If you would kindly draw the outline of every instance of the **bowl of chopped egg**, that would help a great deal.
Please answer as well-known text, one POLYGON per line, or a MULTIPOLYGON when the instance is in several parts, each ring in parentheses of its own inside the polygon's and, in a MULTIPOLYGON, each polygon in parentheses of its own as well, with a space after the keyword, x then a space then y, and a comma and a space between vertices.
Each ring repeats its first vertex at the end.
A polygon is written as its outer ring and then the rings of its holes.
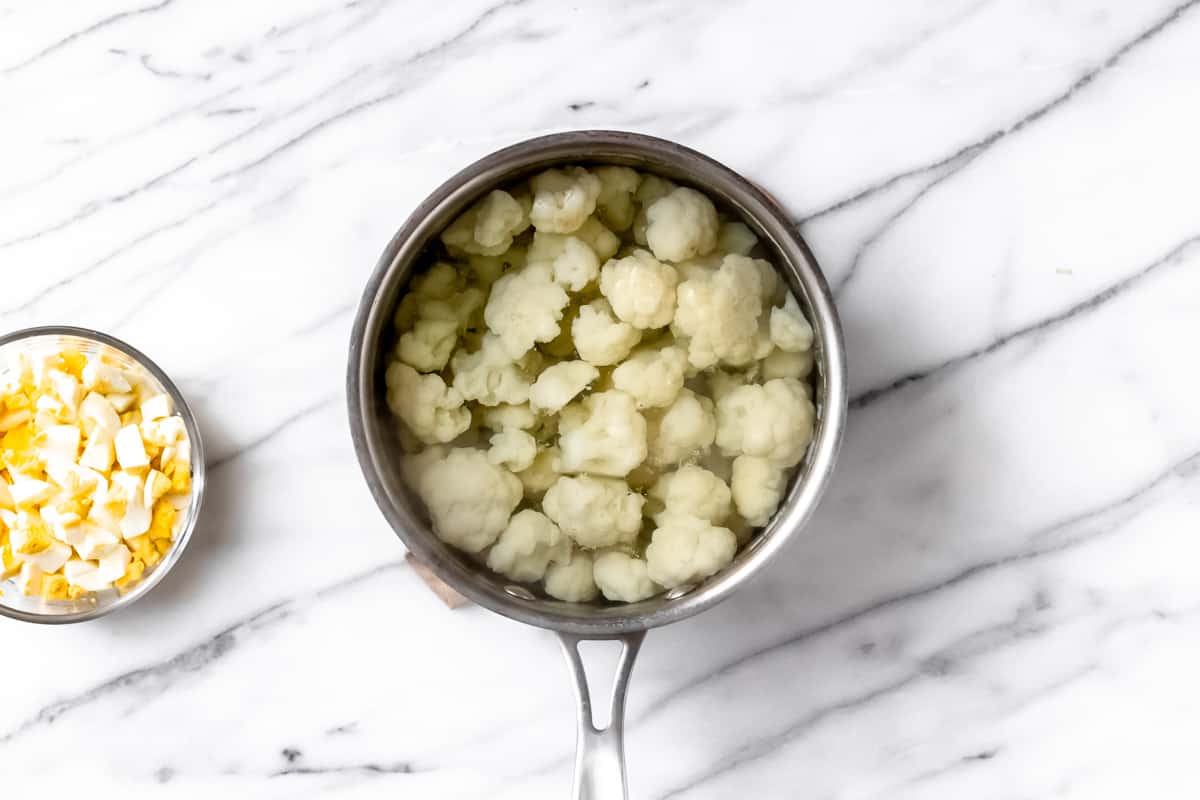
POLYGON ((204 489, 204 455, 199 429, 179 389, 158 366, 136 349, 106 334, 74 327, 57 326, 28 329, 0 336, 0 614, 23 621, 56 624, 90 620, 134 602, 160 581, 181 556, 195 526, 204 489))
POLYGON ((576 683, 579 718, 575 797, 624 797, 622 713, 633 662, 647 630, 691 617, 724 599, 762 569, 806 524, 832 474, 847 410, 845 354, 839 320, 828 284, 785 209, 756 185, 717 161, 674 142, 627 132, 575 131, 525 141, 487 156, 452 177, 418 207, 386 248, 364 293, 351 338, 347 387, 352 435, 362 469, 381 511, 410 551, 449 586, 492 612, 558 632, 576 683), (618 640, 623 646, 606 727, 597 728, 578 643, 587 639, 618 640))

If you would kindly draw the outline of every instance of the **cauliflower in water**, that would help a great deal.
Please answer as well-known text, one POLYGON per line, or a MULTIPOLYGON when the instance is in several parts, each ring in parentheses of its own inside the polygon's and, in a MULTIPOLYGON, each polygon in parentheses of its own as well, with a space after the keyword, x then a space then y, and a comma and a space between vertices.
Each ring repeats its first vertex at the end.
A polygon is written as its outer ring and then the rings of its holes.
POLYGON ((645 233, 648 245, 655 257, 661 260, 676 262, 708 254, 716 247, 719 223, 715 207, 706 196, 691 188, 679 187, 649 205, 646 212, 647 224, 645 233))
POLYGON ((444 301, 452 299, 455 294, 463 289, 465 284, 461 276, 452 264, 437 261, 428 271, 413 278, 408 290, 401 300, 394 316, 394 323, 397 329, 402 332, 411 330, 417 319, 422 316, 421 309, 431 301, 444 301))
POLYGON ((531 582, 542 579, 551 563, 566 562, 571 557, 572 547, 571 542, 549 518, 537 511, 526 509, 513 515, 488 554, 487 563, 489 568, 516 581, 531 582))
POLYGON ((407 364, 394 361, 386 370, 387 401, 390 411, 401 419, 418 439, 426 444, 443 443, 453 440, 470 427, 471 413, 463 404, 463 396, 458 390, 446 386, 442 378, 436 374, 422 375, 407 364))
POLYGON ((413 367, 420 372, 437 372, 445 367, 457 342, 458 334, 458 325, 456 321, 421 319, 416 322, 412 331, 405 333, 400 337, 397 347, 397 354, 401 361, 413 367))
POLYGON ((539 448, 537 454, 529 467, 517 473, 517 478, 521 481, 526 498, 540 499, 550 487, 559 479, 561 472, 561 451, 555 446, 539 448))
POLYGON ((757 237, 748 226, 740 222, 726 222, 721 224, 718 233, 716 249, 720 252, 731 253, 748 256, 758 242, 757 237))
POLYGON ((675 309, 677 274, 672 266, 660 262, 649 252, 638 249, 629 256, 608 261, 601 270, 600 289, 618 318, 640 329, 650 329, 662 327, 670 323, 675 309))
POLYGON ((491 463, 483 452, 472 448, 454 448, 442 459, 433 462, 426 467, 416 487, 432 518, 435 532, 445 542, 469 553, 478 553, 492 544, 504 529, 522 497, 522 483, 509 471, 491 463))
POLYGON ((511 359, 520 358, 532 349, 535 343, 552 341, 559 333, 559 323, 569 299, 565 291, 552 280, 549 270, 530 264, 518 272, 505 275, 494 284, 484 312, 484 318, 490 331, 498 336, 511 359))
POLYGON ((772 308, 770 315, 770 339, 781 350, 787 352, 799 352, 811 350, 814 333, 809 323, 805 318, 794 296, 789 293, 782 308, 772 308))
POLYGON ((668 180, 652 174, 643 175, 643 179, 635 194, 635 200, 638 206, 632 229, 633 236, 636 243, 642 246, 647 246, 646 229, 648 224, 647 215, 648 208, 655 202, 677 188, 675 184, 668 180))
POLYGON ((789 378, 802 379, 807 377, 811 372, 814 362, 814 356, 811 350, 792 353, 777 349, 771 352, 761 363, 761 375, 764 380, 768 380, 776 378, 789 378))
POLYGON ((469 255, 467 259, 468 271, 474 281, 486 288, 491 286, 500 277, 508 272, 518 270, 524 267, 527 262, 526 251, 522 248, 514 246, 500 255, 495 256, 469 255))
POLYGON ((685 352, 680 347, 668 346, 658 349, 646 348, 636 352, 614 369, 611 376, 614 388, 625 392, 636 399, 638 408, 666 407, 673 402, 683 387, 688 360, 685 352))
POLYGON ((753 526, 765 526, 778 507, 786 488, 786 477, 783 470, 764 458, 742 455, 733 460, 733 475, 731 484, 733 500, 739 515, 753 526))
POLYGON ((647 562, 620 551, 606 551, 594 557, 593 576, 595 583, 606 598, 612 601, 631 603, 646 599, 659 593, 663 587, 655 583, 648 575, 647 562))
POLYGON ((632 543, 640 530, 644 497, 630 490, 625 482, 616 478, 564 477, 559 478, 546 492, 542 504, 544 513, 557 523, 563 532, 582 547, 593 548, 632 543))
POLYGON ((646 551, 647 576, 656 583, 668 588, 698 581, 715 573, 732 561, 737 549, 737 538, 730 529, 713 525, 706 520, 684 515, 668 515, 661 516, 646 551))
POLYGON ((571 327, 576 351, 582 359, 596 366, 607 366, 617 363, 626 357, 641 338, 641 331, 628 323, 617 320, 607 300, 598 299, 579 308, 579 312, 571 327))
POLYGON ((678 301, 672 329, 677 337, 687 338, 689 362, 702 371, 720 362, 736 366, 745 365, 752 360, 758 347, 759 320, 762 310, 760 274, 752 259, 731 255, 724 258, 720 268, 706 277, 691 278, 679 285, 677 292, 678 301))
POLYGON ((700 396, 685 387, 665 411, 647 412, 647 424, 648 452, 647 462, 653 465, 662 466, 678 463, 710 447, 715 439, 716 425, 713 402, 707 397, 700 396))
POLYGON ((538 424, 537 415, 533 412, 528 404, 503 404, 495 406, 484 406, 479 409, 479 424, 493 431, 499 431, 509 428, 513 428, 521 430, 533 430, 538 424))
POLYGON ((475 352, 457 351, 451 359, 451 368, 454 374, 453 387, 467 400, 478 401, 481 405, 494 406, 501 404, 521 404, 527 402, 531 383, 528 373, 531 360, 529 356, 514 362, 497 336, 489 333, 484 336, 479 350, 475 352))
POLYGON ((488 256, 498 256, 509 249, 515 236, 527 228, 530 223, 529 210, 510 194, 500 190, 494 190, 457 218, 441 235, 442 242, 452 251, 488 256))
POLYGON ((625 231, 633 224, 635 213, 634 196, 641 182, 641 176, 634 170, 628 167, 616 166, 602 166, 594 169, 593 174, 600 180, 601 188, 597 203, 597 213, 603 223, 615 231, 625 231))
POLYGON ((801 460, 812 437, 815 411, 807 392, 798 380, 787 378, 771 379, 762 385, 745 385, 732 390, 718 401, 716 410, 717 422, 716 443, 726 455, 748 455, 766 458, 781 467, 792 467, 801 460))
POLYGON ((719 523, 729 516, 732 509, 730 488, 715 474, 699 466, 686 465, 673 472, 662 475, 651 489, 650 496, 659 502, 664 510, 654 515, 657 520, 664 515, 683 515, 695 517, 714 523, 719 523))
POLYGON ((599 275, 600 263, 597 254, 586 242, 574 235, 548 234, 537 232, 529 251, 529 263, 545 264, 549 266, 554 282, 573 292, 578 292, 599 275))
POLYGON ((569 473, 586 473, 617 477, 624 476, 641 463, 647 454, 646 423, 631 396, 620 391, 612 390, 592 394, 582 400, 579 407, 569 407, 575 413, 562 413, 559 428, 559 444, 562 454, 562 471, 569 473))
POLYGON ((530 433, 514 428, 506 428, 491 436, 487 457, 492 463, 505 466, 513 472, 521 472, 531 466, 537 454, 537 442, 530 433))
POLYGON ((561 169, 550 169, 535 176, 531 181, 534 197, 529 216, 536 230, 552 233, 570 233, 576 231, 594 211, 601 191, 601 180, 583 168, 578 166, 561 169))
POLYGON ((584 390, 599 376, 598 369, 585 361, 564 361, 546 368, 539 376, 530 391, 530 406, 533 411, 540 413, 555 413, 559 411, 584 390))
POLYGON ((543 582, 546 593, 557 599, 568 602, 588 602, 596 598, 599 592, 593 577, 593 559, 590 553, 573 547, 569 558, 565 562, 551 563, 546 570, 543 582))

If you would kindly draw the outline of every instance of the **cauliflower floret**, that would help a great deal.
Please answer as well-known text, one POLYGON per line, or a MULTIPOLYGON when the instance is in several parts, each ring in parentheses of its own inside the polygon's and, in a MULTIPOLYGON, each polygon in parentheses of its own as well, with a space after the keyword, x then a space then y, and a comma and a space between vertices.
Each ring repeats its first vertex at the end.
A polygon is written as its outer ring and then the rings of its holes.
POLYGON ((524 488, 524 493, 527 498, 536 499, 542 497, 545 493, 560 477, 561 457, 561 451, 555 446, 539 448, 531 465, 517 474, 524 488))
POLYGON ((508 354, 499 338, 493 334, 486 334, 482 340, 480 349, 476 352, 458 351, 451 358, 451 368, 454 373, 453 386, 467 400, 474 400, 484 405, 515 404, 525 403, 528 399, 531 382, 528 373, 530 358, 526 357, 515 362, 508 354))
POLYGON ((559 411, 598 377, 599 373, 595 367, 585 361, 564 361, 549 367, 542 372, 530 390, 530 406, 533 411, 555 413, 559 411))
POLYGON ((768 459, 781 467, 792 467, 801 460, 812 438, 815 410, 802 383, 790 378, 771 379, 762 385, 747 385, 731 390, 718 401, 716 410, 717 422, 716 444, 727 455, 744 454, 768 459))
POLYGON ((583 472, 618 477, 626 475, 643 461, 647 454, 646 421, 637 410, 634 398, 623 392, 614 390, 592 394, 583 399, 580 406, 564 409, 559 422, 559 445, 562 452, 562 471, 569 473, 583 472))
POLYGON ((599 592, 593 577, 593 558, 589 552, 573 548, 568 559, 564 562, 550 564, 545 573, 543 582, 546 593, 557 599, 568 602, 587 602, 593 600, 599 592))
MULTIPOLYGON (((759 273, 760 281, 760 293, 765 308, 771 306, 778 291, 784 285, 775 269, 770 262, 762 259, 750 259, 759 273)), ((768 315, 764 311, 764 317, 768 315)))
POLYGON ((420 372, 437 372, 445 367, 457 342, 458 332, 458 324, 454 321, 430 319, 421 319, 416 322, 412 331, 405 333, 400 337, 397 347, 397 354, 400 359, 420 372))
POLYGON ((588 476, 564 477, 559 478, 546 492, 542 503, 543 511, 560 526, 561 530, 582 547, 593 548, 632 543, 640 530, 644 498, 631 490, 623 480, 612 478, 596 478, 588 476))
POLYGON ((743 255, 749 255, 757 242, 757 237, 748 226, 740 222, 726 222, 721 224, 718 233, 716 249, 721 252, 743 255))
POLYGON ((676 262, 710 253, 716 245, 719 223, 715 207, 705 195, 691 188, 679 187, 647 207, 647 225, 645 233, 648 245, 657 259, 676 262))
POLYGON ((541 173, 531 180, 534 197, 529 216, 536 230, 554 233, 570 233, 578 229, 594 211, 601 189, 601 180, 583 168, 577 166, 564 169, 551 169, 541 173))
POLYGON ((647 576, 662 586, 669 588, 698 581, 715 573, 732 561, 737 549, 736 535, 728 528, 715 526, 705 520, 685 515, 668 515, 660 519, 646 551, 647 576))
POLYGON ((486 406, 478 409, 478 420, 480 425, 494 431, 499 431, 509 428, 513 428, 521 430, 531 430, 537 426, 538 420, 536 415, 527 403, 521 404, 503 404, 495 406, 486 406))
POLYGON ((470 426, 471 413, 463 404, 463 396, 458 390, 446 386, 442 378, 436 374, 422 375, 407 364, 394 361, 386 370, 387 402, 390 410, 403 421, 415 436, 423 442, 429 444, 450 442, 470 426))
POLYGON ((771 352, 761 363, 761 373, 764 380, 787 377, 789 378, 804 379, 810 374, 814 363, 814 355, 812 349, 799 352, 791 353, 776 349, 771 352))
POLYGON ((625 392, 634 397, 639 408, 670 406, 683 387, 688 360, 685 351, 675 345, 659 348, 645 348, 634 353, 613 370, 611 377, 614 388, 625 392))
POLYGON ((648 463, 660 466, 678 463, 711 446, 715 440, 716 425, 713 402, 707 397, 700 396, 685 388, 665 411, 646 414, 648 430, 648 463))
POLYGON ((531 222, 527 211, 516 198, 504 191, 494 190, 463 213, 440 235, 443 243, 453 251, 460 251, 470 254, 493 256, 502 254, 512 245, 513 237, 527 228, 531 222))
POLYGON ((660 592, 663 588, 650 579, 647 573, 647 562, 619 551, 609 551, 596 555, 593 566, 593 579, 605 597, 612 601, 631 603, 646 599, 660 592))
POLYGON ((673 472, 662 474, 650 491, 650 496, 659 502, 664 510, 654 515, 657 520, 665 514, 675 514, 691 516, 717 523, 723 521, 732 511, 730 489, 721 478, 704 468, 693 465, 686 465, 673 472))
POLYGON ((592 215, 572 235, 577 237, 589 245, 602 263, 617 253, 621 244, 620 238, 600 222, 596 217, 592 215))
POLYGON ((425 273, 414 276, 406 292, 398 305, 394 318, 395 327, 401 331, 411 330, 416 320, 424 315, 420 313, 423 306, 433 300, 449 300, 464 288, 465 282, 454 266, 446 262, 437 262, 425 273))
POLYGON ((572 548, 571 540, 563 535, 557 525, 542 513, 527 509, 514 514, 488 554, 487 563, 489 568, 516 581, 530 582, 542 579, 550 563, 569 561, 572 548))
POLYGON ((578 316, 570 326, 575 348, 582 359, 596 366, 605 366, 614 364, 625 358, 641 338, 641 332, 630 324, 616 319, 607 300, 598 299, 579 308, 578 316))
POLYGON ((414 454, 405 455, 401 461, 401 468, 403 479, 408 486, 417 491, 423 476, 434 463, 444 458, 449 449, 441 444, 430 446, 414 454))
POLYGON ((482 451, 471 448, 454 448, 443 458, 427 466, 416 488, 431 516, 436 534, 445 542, 467 552, 476 553, 491 545, 504 529, 512 513, 522 498, 522 483, 509 471, 491 463, 482 451))
POLYGON ((551 234, 536 232, 528 253, 529 263, 547 264, 550 268, 553 280, 573 292, 578 292, 599 275, 600 262, 596 253, 590 245, 575 235, 551 234))
POLYGON ((624 231, 632 225, 636 211, 633 199, 641 181, 641 176, 632 168, 620 166, 603 166, 594 168, 593 172, 601 183, 601 188, 597 203, 597 213, 603 223, 614 231, 624 231))
POLYGON ((778 507, 786 488, 786 477, 783 470, 764 458, 742 455, 733 460, 732 497, 738 512, 748 523, 760 527, 766 525, 778 507))
POLYGON ((788 293, 783 308, 773 308, 770 313, 770 339, 781 350, 787 352, 800 352, 810 350, 813 342, 814 333, 811 326, 804 316, 794 296, 788 293))
POLYGON ((618 318, 640 329, 649 329, 663 327, 671 322, 674 310, 678 277, 673 267, 657 260, 650 252, 638 249, 629 256, 608 261, 601 270, 600 288, 618 318))
POLYGON ((484 287, 489 287, 500 277, 508 272, 518 270, 524 267, 527 261, 526 252, 524 248, 514 246, 497 256, 469 255, 467 259, 468 268, 477 283, 484 287))
POLYGON ((680 284, 677 291, 678 302, 672 329, 676 336, 688 339, 689 362, 697 369, 703 370, 719 362, 738 366, 750 363, 759 347, 759 318, 762 312, 761 276, 752 259, 730 254, 724 258, 720 268, 708 276, 689 279, 680 284))
POLYGON ((489 330, 498 336, 511 358, 516 359, 527 353, 536 343, 553 340, 559 333, 559 323, 564 307, 570 302, 566 292, 551 279, 549 269, 530 264, 518 272, 505 275, 494 284, 484 312, 484 317, 489 330))
POLYGON ((468 287, 446 299, 425 299, 417 310, 418 317, 423 320, 453 322, 460 333, 478 324, 487 294, 479 287, 468 287))
POLYGON ((706 375, 709 393, 715 403, 719 403, 722 398, 732 390, 751 382, 745 373, 731 372, 718 369, 710 372, 706 375))
POLYGON ((632 228, 635 242, 643 246, 647 246, 646 229, 648 224, 647 215, 647 210, 654 202, 667 195, 677 187, 673 182, 652 174, 645 174, 635 194, 635 199, 639 208, 636 214, 632 228))
POLYGON ((486 455, 492 463, 505 466, 513 472, 520 472, 530 467, 537 454, 537 442, 530 433, 514 428, 506 428, 492 435, 489 441, 491 446, 486 455))

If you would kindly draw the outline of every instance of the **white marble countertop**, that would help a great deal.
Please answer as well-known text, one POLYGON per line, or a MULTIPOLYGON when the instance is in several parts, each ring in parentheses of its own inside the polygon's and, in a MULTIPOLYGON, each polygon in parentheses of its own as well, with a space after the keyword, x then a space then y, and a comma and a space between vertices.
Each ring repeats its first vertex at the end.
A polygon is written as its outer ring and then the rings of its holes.
POLYGON ((572 690, 554 637, 476 609, 447 612, 415 577, 363 484, 349 443, 342 387, 350 315, 377 254, 414 205, 455 169, 502 145, 550 130, 603 126, 655 133, 700 148, 765 185, 792 210, 835 288, 846 331, 854 402, 839 471, 813 524, 764 575, 717 609, 649 636, 633 680, 628 748, 635 798, 1194 798, 1200 659, 1200 425, 1196 349, 1200 336, 1200 56, 1200 1, 994 0, 591 4, 336 0, 223 4, 181 0, 97 0, 85 3, 0 2, 0 328, 64 322, 101 328, 143 348, 178 380, 198 411, 212 458, 206 513, 185 558, 160 586, 131 609, 91 623, 54 629, 0 620, 0 786, 80 784, 97 796, 189 797, 221 788, 237 797, 557 798, 567 796, 574 735, 572 690))

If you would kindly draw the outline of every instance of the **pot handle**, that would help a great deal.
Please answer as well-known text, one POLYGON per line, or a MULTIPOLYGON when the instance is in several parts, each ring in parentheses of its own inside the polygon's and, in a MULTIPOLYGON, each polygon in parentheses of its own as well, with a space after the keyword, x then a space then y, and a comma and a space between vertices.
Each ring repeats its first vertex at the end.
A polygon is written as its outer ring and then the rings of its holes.
POLYGON ((623 742, 626 696, 634 662, 645 635, 644 630, 634 633, 604 637, 590 637, 559 633, 559 639, 573 676, 578 706, 578 730, 573 795, 574 800, 625 800, 628 796, 623 742), (610 703, 609 723, 603 730, 595 727, 585 667, 578 646, 580 642, 599 639, 621 641, 622 649, 616 671, 610 703))

